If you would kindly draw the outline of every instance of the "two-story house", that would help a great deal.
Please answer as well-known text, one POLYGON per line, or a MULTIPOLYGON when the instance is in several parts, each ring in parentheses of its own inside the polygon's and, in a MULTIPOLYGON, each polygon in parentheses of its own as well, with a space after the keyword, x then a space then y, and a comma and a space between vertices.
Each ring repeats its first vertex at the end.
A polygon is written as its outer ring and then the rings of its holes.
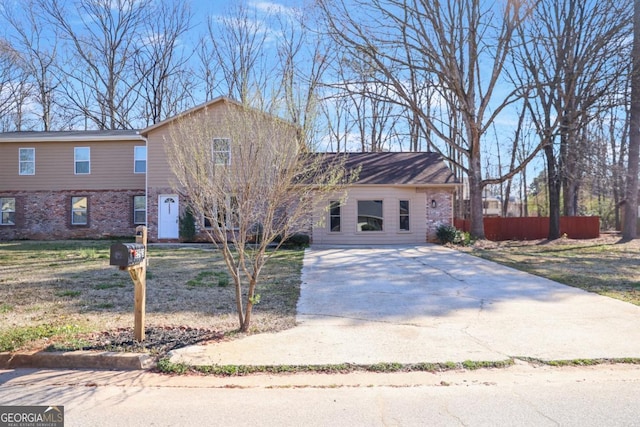
MULTIPOLYGON (((219 98, 142 130, 110 131, 22 132, 0 134, 0 239, 47 239, 96 238, 114 236, 133 236, 136 225, 147 224, 149 241, 179 241, 180 221, 188 202, 176 184, 169 159, 168 142, 180 118, 187 116, 198 117, 214 123, 211 135, 211 148, 219 156, 226 156, 233 168, 242 167, 234 154, 234 137, 215 125, 243 108, 238 102, 225 98, 219 98)), ((315 224, 311 233, 314 243, 346 244, 417 243, 435 240, 436 229, 441 224, 453 224, 453 195, 460 185, 442 158, 436 153, 359 153, 347 155, 346 168, 351 169, 361 168, 358 180, 352 183, 344 200, 329 200, 327 205, 310 212, 315 224)), ((253 114, 245 120, 256 120, 255 126, 260 127, 260 114, 253 114)), ((346 154, 325 154, 331 156, 346 154)))

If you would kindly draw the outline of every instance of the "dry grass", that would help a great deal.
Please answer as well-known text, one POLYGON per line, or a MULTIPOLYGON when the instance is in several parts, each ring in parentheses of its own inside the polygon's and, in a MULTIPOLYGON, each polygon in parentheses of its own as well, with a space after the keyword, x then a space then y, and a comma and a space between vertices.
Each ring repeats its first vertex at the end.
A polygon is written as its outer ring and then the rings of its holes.
MULTIPOLYGON (((89 333, 133 327, 133 284, 127 272, 109 265, 109 253, 110 241, 73 241, 39 242, 27 241, 23 242, 0 242, 0 336, 8 331, 54 325, 72 333, 64 339, 89 333)), ((230 334, 238 329, 238 317, 236 313, 234 286, 227 273, 221 255, 210 245, 187 246, 168 246, 150 246, 149 251, 149 265, 147 275, 146 325, 162 327, 182 326, 205 329, 230 334)), ((264 268, 257 291, 261 296, 261 301, 254 309, 251 333, 282 330, 294 326, 303 254, 303 250, 279 250, 264 268)), ((26 347, 44 346, 42 342, 30 342, 26 347)))
POLYGON ((622 243, 619 236, 611 235, 604 235, 598 239, 578 240, 563 238, 553 241, 541 240, 522 242, 494 242, 484 241, 476 242, 473 246, 463 249, 475 255, 531 273, 592 292, 640 305, 640 240, 622 243))

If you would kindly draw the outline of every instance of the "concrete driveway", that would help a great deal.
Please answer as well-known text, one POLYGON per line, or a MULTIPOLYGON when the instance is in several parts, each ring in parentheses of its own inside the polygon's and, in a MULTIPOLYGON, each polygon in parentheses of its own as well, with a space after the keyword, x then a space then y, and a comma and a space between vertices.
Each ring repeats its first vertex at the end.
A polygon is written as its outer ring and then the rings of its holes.
POLYGON ((198 365, 226 364, 271 365, 399 362, 399 363, 483 361, 503 360, 512 357, 530 357, 551 360, 586 358, 640 357, 640 307, 559 284, 437 245, 414 246, 374 246, 311 247, 305 253, 300 300, 298 304, 298 327, 275 334, 261 334, 229 342, 185 348, 173 353, 172 360, 198 365))

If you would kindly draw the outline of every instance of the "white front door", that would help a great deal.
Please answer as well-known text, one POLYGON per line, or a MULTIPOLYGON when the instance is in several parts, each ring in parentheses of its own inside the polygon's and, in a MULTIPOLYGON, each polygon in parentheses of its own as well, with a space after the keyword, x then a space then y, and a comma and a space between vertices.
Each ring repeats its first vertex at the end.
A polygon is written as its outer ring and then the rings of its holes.
POLYGON ((179 236, 179 204, 178 195, 159 195, 158 210, 159 214, 158 221, 158 239, 177 239, 179 236))

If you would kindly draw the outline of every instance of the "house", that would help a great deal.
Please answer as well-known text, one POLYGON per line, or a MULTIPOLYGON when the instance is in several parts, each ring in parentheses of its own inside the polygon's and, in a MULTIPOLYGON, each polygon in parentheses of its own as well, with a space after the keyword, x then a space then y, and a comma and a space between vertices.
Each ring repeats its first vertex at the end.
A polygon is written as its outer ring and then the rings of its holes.
POLYGON ((49 239, 92 238, 110 236, 133 235, 136 225, 145 223, 146 142, 135 130, 119 131, 20 132, 0 134, 0 239, 49 239))
POLYGON ((336 155, 347 156, 344 167, 348 170, 360 169, 358 177, 349 187, 346 198, 342 200, 329 200, 329 206, 315 210, 314 227, 312 233, 312 242, 319 244, 376 244, 421 243, 436 240, 436 230, 440 224, 453 224, 453 207, 454 195, 460 184, 441 156, 430 152, 387 152, 383 153, 353 153, 336 155))
MULTIPOLYGON (((149 241, 178 241, 180 237, 180 224, 187 202, 176 188, 167 141, 173 137, 182 117, 202 117, 209 125, 206 139, 211 141, 211 149, 216 159, 235 167, 242 167, 234 151, 233 136, 221 125, 230 117, 250 124, 243 129, 262 128, 261 117, 273 120, 273 116, 244 110, 240 104, 226 98, 218 98, 140 131, 21 132, 0 134, 0 239, 46 239, 91 238, 133 235, 136 225, 147 224, 149 241)), ((343 244, 420 243, 434 240, 437 225, 453 223, 453 198, 459 184, 441 157, 433 153, 356 153, 347 155, 345 166, 349 169, 361 168, 357 181, 350 185, 346 199, 338 198, 310 213, 318 223, 311 232, 313 242, 323 244, 343 244)), ((289 124, 286 136, 274 134, 274 138, 294 138, 297 129, 289 124)))
MULTIPOLYGON (((176 177, 171 173, 171 140, 188 140, 193 142, 193 134, 197 134, 199 139, 209 141, 202 151, 192 156, 203 157, 212 153, 214 162, 233 169, 243 168, 242 158, 249 153, 241 147, 239 141, 255 141, 268 139, 275 157, 287 149, 297 150, 296 138, 298 129, 291 124, 261 111, 249 108, 227 98, 221 97, 151 126, 140 132, 147 142, 148 169, 147 178, 148 221, 148 234, 150 239, 161 241, 179 240, 181 214, 185 211, 187 200, 177 189, 176 177), (275 121, 283 126, 272 126, 275 121)), ((207 226, 208 219, 202 218, 197 222, 207 226)), ((205 239, 206 235, 200 231, 196 238, 205 239)), ((192 167, 184 163, 183 167, 192 167)), ((185 163, 190 163, 188 158, 185 163)))

